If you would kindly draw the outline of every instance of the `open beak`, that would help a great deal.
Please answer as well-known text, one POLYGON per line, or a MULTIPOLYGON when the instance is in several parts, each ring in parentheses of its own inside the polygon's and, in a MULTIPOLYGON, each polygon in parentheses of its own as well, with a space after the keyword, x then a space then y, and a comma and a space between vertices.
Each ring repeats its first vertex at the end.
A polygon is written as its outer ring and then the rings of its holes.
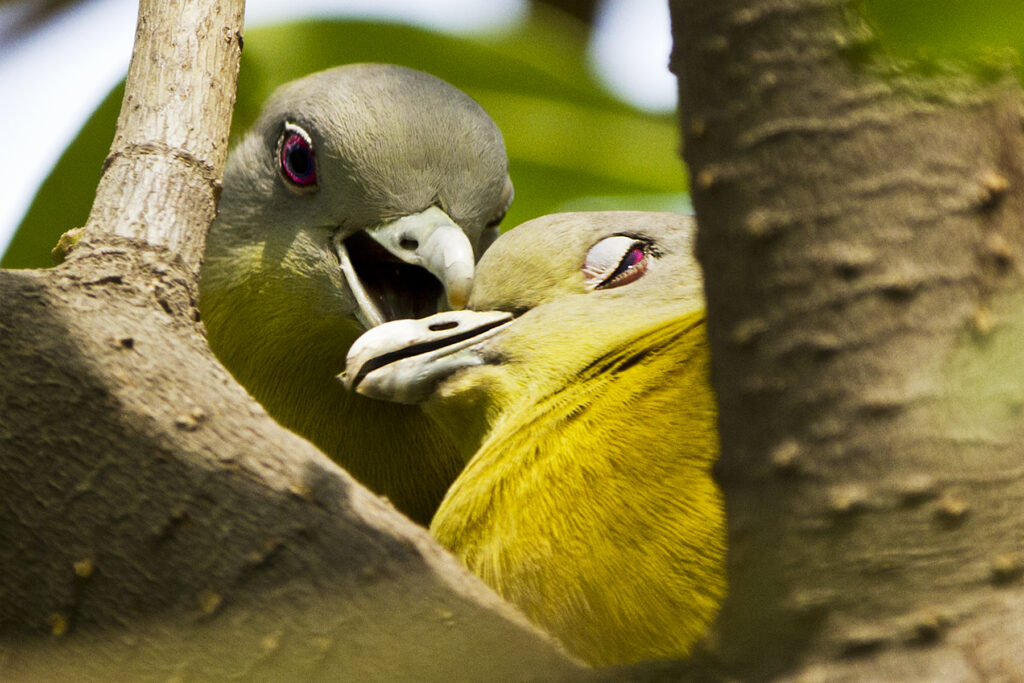
POLYGON ((333 241, 344 277, 357 302, 356 317, 367 330, 389 320, 424 317, 444 307, 459 309, 465 306, 473 280, 475 259, 473 248, 463 230, 442 209, 431 207, 426 210, 344 238, 335 237, 333 241))
POLYGON ((371 329, 356 340, 349 350, 345 372, 340 377, 346 387, 369 397, 409 404, 422 402, 431 395, 441 381, 459 369, 486 363, 479 346, 513 320, 513 315, 507 312, 462 310, 442 312, 420 320, 396 320, 371 329))

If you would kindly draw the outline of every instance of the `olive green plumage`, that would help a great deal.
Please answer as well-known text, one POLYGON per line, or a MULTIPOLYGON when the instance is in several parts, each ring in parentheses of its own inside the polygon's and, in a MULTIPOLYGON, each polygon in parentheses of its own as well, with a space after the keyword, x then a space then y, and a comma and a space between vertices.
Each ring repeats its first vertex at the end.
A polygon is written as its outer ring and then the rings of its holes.
POLYGON ((710 473, 718 445, 699 271, 692 257, 692 220, 671 214, 609 212, 557 215, 531 221, 504 234, 479 263, 468 311, 442 313, 420 321, 419 332, 404 321, 374 329, 351 347, 347 380, 369 396, 424 403, 427 412, 450 431, 470 461, 449 491, 432 522, 431 532, 473 571, 583 659, 597 666, 686 655, 714 616, 725 593, 723 501, 710 473), (510 311, 512 316, 482 311, 510 311))
POLYGON ((462 464, 448 438, 417 408, 372 401, 346 391, 337 380, 350 344, 366 328, 387 319, 426 315, 446 305, 463 305, 473 275, 473 263, 491 240, 512 196, 501 133, 482 109, 464 93, 427 74, 396 66, 361 63, 327 70, 282 86, 270 97, 257 121, 228 159, 218 214, 208 237, 200 291, 200 307, 212 349, 224 364, 277 421, 309 439, 374 491, 386 495, 410 517, 426 522, 462 464))

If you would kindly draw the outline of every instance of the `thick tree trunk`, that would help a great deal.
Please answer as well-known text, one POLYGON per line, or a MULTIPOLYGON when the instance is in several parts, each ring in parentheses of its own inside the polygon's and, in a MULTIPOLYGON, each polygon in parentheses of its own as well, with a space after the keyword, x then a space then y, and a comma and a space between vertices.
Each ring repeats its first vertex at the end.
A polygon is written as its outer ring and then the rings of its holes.
POLYGON ((488 679, 575 675, 576 666, 432 542, 428 535, 353 481, 310 444, 277 426, 210 355, 195 313, 196 277, 206 228, 212 218, 223 164, 241 40, 242 0, 144 0, 119 128, 84 238, 64 265, 49 271, 0 271, 0 678, 8 680, 196 678, 397 680, 488 679))
POLYGON ((729 508, 730 594, 713 637, 716 663, 731 675, 829 680, 1019 680, 1024 677, 1024 460, 1020 444, 1024 419, 1024 184, 1021 87, 1011 77, 983 84, 954 72, 928 79, 888 71, 871 57, 871 34, 844 0, 675 0, 671 2, 685 150, 700 229, 698 252, 705 271, 715 384, 719 399, 723 451, 718 470, 729 508))

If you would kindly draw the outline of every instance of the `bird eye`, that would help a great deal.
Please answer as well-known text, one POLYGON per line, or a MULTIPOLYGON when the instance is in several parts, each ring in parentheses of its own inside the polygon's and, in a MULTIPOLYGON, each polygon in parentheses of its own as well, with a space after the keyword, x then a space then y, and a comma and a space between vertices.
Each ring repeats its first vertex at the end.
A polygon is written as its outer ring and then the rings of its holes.
POLYGON ((651 254, 651 245, 648 241, 626 235, 614 235, 600 241, 590 249, 582 269, 587 286, 591 289, 607 289, 625 285, 638 279, 646 272, 651 254))
POLYGON ((279 169, 282 176, 286 182, 292 189, 300 191, 309 191, 315 189, 317 182, 316 163, 313 145, 310 136, 300 127, 290 123, 286 123, 278 144, 279 169))

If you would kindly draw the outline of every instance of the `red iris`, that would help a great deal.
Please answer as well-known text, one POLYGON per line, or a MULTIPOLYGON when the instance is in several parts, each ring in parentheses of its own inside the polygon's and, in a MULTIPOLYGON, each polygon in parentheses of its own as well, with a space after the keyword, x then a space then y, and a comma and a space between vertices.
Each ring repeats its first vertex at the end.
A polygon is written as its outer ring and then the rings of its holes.
POLYGON ((308 187, 315 185, 317 181, 315 159, 312 146, 309 140, 295 132, 286 132, 286 137, 281 145, 280 162, 283 175, 289 181, 297 186, 308 187))
POLYGON ((635 242, 625 254, 612 274, 599 284, 597 288, 613 288, 627 284, 636 280, 646 272, 648 264, 648 258, 647 245, 642 242, 635 242))

